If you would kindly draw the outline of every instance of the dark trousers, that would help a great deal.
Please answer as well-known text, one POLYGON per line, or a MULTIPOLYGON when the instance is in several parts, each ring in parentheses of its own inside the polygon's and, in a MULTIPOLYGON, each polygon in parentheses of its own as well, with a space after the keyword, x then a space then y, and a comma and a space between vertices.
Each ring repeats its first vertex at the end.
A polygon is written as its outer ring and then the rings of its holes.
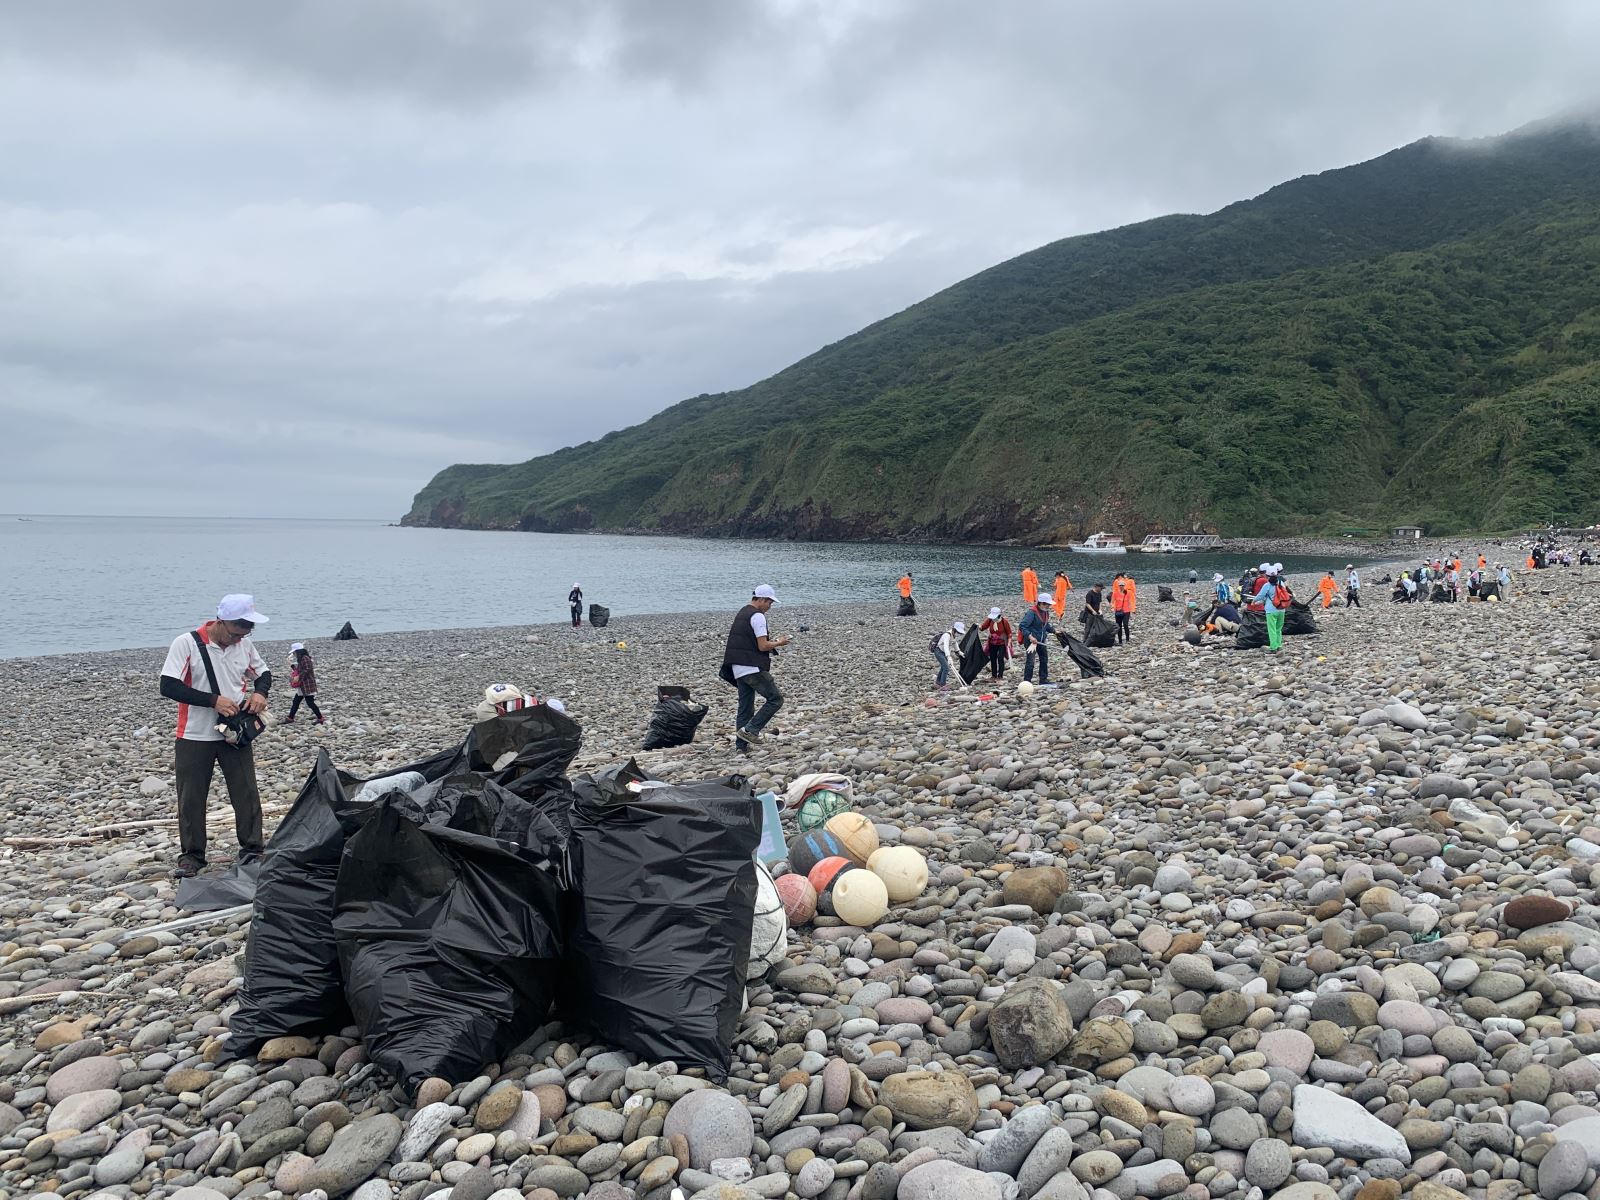
POLYGON ((582 611, 580 604, 574 604, 571 608, 571 623, 574 628, 580 627, 582 611))
POLYGON ((1024 675, 1024 681, 1031 681, 1035 656, 1037 657, 1039 672, 1039 684, 1048 684, 1048 649, 1043 642, 1034 644, 1025 660, 1024 675))
POLYGON ((1114 612, 1117 638, 1118 642, 1131 641, 1131 613, 1123 611, 1114 612))
POLYGON ((207 837, 206 808, 209 791, 215 768, 220 765, 234 811, 237 839, 242 852, 259 851, 263 845, 262 813, 251 746, 235 747, 221 741, 200 741, 177 739, 175 743, 175 777, 179 815, 181 853, 204 862, 207 837))
POLYGON ((316 702, 314 695, 299 693, 294 694, 288 716, 288 720, 293 720, 303 701, 318 720, 322 720, 322 714, 316 702))
POLYGON ((736 729, 760 732, 783 705, 784 699, 770 671, 760 671, 735 680, 738 696, 736 722, 736 729), (759 711, 755 711, 755 699, 759 694, 764 701, 759 711))
POLYGON ((1002 644, 989 647, 988 651, 991 674, 992 678, 997 679, 1002 678, 1006 667, 1007 657, 1007 647, 1002 644))
POLYGON ((1360 589, 1356 588, 1347 588, 1346 595, 1346 601, 1347 607, 1360 607, 1360 598, 1359 593, 1360 589))

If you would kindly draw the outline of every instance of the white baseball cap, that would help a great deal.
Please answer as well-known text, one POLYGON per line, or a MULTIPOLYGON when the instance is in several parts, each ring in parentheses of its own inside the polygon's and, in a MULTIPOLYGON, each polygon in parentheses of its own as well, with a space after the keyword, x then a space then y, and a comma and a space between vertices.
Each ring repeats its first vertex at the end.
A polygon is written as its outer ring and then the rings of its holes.
POLYGON ((255 610, 253 596, 249 594, 230 594, 223 597, 217 606, 217 619, 224 621, 248 621, 254 624, 263 624, 268 622, 269 618, 255 610))
POLYGON ((296 642, 291 645, 291 652, 299 651, 304 649, 304 643, 300 642, 296 642))
POLYGON ((958 634, 964 634, 966 631, 966 627, 964 622, 958 620, 953 623, 953 631, 958 634))
POLYGON ((774 605, 780 604, 775 595, 774 589, 769 585, 763 584, 756 587, 752 593, 752 599, 767 599, 772 601, 774 605))
POLYGON ((1037 604, 1043 606, 1053 606, 1053 600, 1051 596, 1042 595, 1037 598, 1037 604))
POLYGON ((1269 572, 1271 569, 1271 564, 1268 562, 1264 562, 1259 565, 1258 570, 1262 572, 1269 572))
POLYGON ((989 619, 994 620, 1000 617, 1002 611, 1000 607, 994 607, 989 610, 989 619))

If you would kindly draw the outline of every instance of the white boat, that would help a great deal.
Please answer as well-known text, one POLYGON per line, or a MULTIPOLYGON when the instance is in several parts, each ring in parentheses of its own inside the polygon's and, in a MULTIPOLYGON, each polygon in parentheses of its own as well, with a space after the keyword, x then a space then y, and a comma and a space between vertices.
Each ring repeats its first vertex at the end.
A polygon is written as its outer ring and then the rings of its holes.
POLYGON ((1164 554, 1177 553, 1186 553, 1191 552, 1191 547, 1176 544, 1170 538, 1162 536, 1152 544, 1147 543, 1145 547, 1147 551, 1164 554))
POLYGON ((1124 554, 1128 551, 1121 538, 1102 532, 1097 532, 1082 542, 1069 543, 1069 551, 1086 554, 1124 554))

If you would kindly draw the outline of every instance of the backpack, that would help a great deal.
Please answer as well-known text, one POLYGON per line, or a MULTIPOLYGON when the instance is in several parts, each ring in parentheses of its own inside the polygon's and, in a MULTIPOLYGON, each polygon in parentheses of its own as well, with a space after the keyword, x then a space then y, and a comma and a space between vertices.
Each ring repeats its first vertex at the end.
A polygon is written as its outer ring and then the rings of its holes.
POLYGON ((1280 582, 1275 587, 1273 594, 1274 606, 1279 609, 1287 610, 1293 598, 1290 590, 1280 582))
POLYGON ((930 653, 937 653, 940 649, 940 642, 944 635, 944 631, 936 631, 931 638, 929 644, 929 649, 930 653))

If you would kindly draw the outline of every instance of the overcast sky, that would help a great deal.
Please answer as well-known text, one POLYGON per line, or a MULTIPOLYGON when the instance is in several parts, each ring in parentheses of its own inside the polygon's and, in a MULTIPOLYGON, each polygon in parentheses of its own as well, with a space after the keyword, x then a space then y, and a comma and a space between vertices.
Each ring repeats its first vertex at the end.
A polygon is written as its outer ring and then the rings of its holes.
POLYGON ((1600 4, 1568 2, 1249 3, 914 0, 276 0, 268 5, 189 0, 17 2, 0 2, 0 512, 399 517, 434 471, 456 461, 514 462, 627 425, 687 396, 740 387, 982 268, 1053 239, 1177 211, 1208 211, 1292 177, 1365 159, 1428 134, 1484 136, 1594 102, 1600 4))

